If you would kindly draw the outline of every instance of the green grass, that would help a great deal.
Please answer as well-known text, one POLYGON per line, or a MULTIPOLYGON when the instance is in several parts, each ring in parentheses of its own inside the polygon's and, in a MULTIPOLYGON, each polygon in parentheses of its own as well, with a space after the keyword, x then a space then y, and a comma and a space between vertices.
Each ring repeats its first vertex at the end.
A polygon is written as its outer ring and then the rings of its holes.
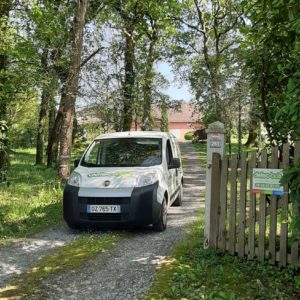
MULTIPOLYGON (((145 297, 145 300, 172 299, 264 299, 300 299, 300 291, 296 286, 294 272, 290 269, 281 270, 277 267, 259 264, 258 262, 252 261, 242 260, 237 257, 227 255, 219 250, 203 250, 204 232, 204 211, 200 211, 198 221, 191 226, 187 238, 175 248, 170 258, 166 264, 162 266, 158 272, 154 283, 152 287, 145 297)), ((196 144, 195 147, 199 151, 200 163, 204 168, 206 164, 206 144, 196 144)), ((244 148, 243 151, 255 150, 253 149, 244 148)), ((233 149, 238 149, 236 145, 233 149)))
MULTIPOLYGON (((44 166, 35 166, 35 153, 34 149, 19 149, 10 156, 11 164, 7 176, 10 183, 9 188, 5 185, 0 185, 0 244, 4 243, 11 238, 15 238, 29 236, 41 230, 62 220, 62 194, 63 186, 57 178, 57 171, 52 168, 47 168, 44 166)), ((86 145, 80 147, 74 147, 72 155, 72 160, 81 156, 86 145)))
MULTIPOLYGON (((194 144, 196 148, 199 153, 200 161, 200 163, 202 167, 206 167, 206 161, 207 155, 206 157, 207 149, 207 144, 205 143, 196 143, 198 144, 194 144)), ((235 141, 233 141, 232 144, 232 154, 237 154, 238 152, 238 143, 235 141)), ((256 148, 250 147, 246 147, 242 145, 241 151, 244 152, 256 151, 256 148)), ((226 144, 226 154, 229 154, 228 144, 226 144)))
POLYGON ((47 169, 46 167, 34 166, 35 155, 31 148, 26 150, 19 150, 15 153, 11 155, 11 166, 8 172, 8 180, 11 182, 9 187, 2 185, 0 192, 0 242, 6 239, 14 237, 19 237, 32 234, 62 219, 62 207, 61 203, 62 195, 62 187, 56 176, 56 171, 53 169, 47 169))
POLYGON ((205 168, 206 167, 207 151, 207 144, 205 143, 196 143, 198 144, 193 144, 198 152, 199 154, 200 163, 201 167, 205 168))
POLYGON ((46 279, 48 276, 76 269, 83 265, 83 264, 103 251, 111 249, 123 235, 119 234, 106 233, 101 235, 91 234, 87 234, 60 248, 53 253, 42 258, 35 267, 28 272, 20 275, 9 284, 6 288, 0 289, 0 299, 20 299, 18 298, 32 299, 33 294, 36 299, 46 299, 43 290, 42 281, 46 279))
POLYGON ((300 292, 296 288, 292 271, 287 269, 281 271, 276 267, 261 265, 255 262, 251 262, 227 255, 219 251, 203 249, 203 245, 204 215, 201 211, 198 221, 191 226, 188 236, 174 251, 169 264, 166 264, 159 270, 154 284, 147 295, 145 296, 145 300, 168 299, 273 299, 300 299, 300 292))

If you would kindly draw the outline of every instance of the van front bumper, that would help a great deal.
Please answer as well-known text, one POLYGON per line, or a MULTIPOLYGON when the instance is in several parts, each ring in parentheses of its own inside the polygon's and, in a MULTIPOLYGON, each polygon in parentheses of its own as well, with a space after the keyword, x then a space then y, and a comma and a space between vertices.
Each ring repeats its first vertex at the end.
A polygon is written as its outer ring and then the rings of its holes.
POLYGON ((79 187, 75 187, 67 184, 65 187, 63 197, 63 212, 65 221, 72 227, 79 226, 105 225, 110 226, 115 224, 124 225, 144 225, 153 224, 157 222, 159 218, 161 209, 161 203, 158 202, 157 196, 158 182, 144 187, 134 188, 130 197, 107 197, 109 196, 101 197, 101 190, 98 195, 93 197, 79 197, 79 187), (120 205, 120 213, 89 213, 87 207, 89 205, 120 205))

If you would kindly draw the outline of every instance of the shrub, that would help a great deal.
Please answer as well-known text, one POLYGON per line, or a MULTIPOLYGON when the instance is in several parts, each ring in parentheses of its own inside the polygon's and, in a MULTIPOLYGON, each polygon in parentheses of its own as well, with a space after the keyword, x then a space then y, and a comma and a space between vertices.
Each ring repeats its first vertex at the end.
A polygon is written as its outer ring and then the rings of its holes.
POLYGON ((192 131, 188 131, 190 132, 185 133, 184 137, 186 141, 187 140, 192 140, 194 136, 194 132, 192 131))

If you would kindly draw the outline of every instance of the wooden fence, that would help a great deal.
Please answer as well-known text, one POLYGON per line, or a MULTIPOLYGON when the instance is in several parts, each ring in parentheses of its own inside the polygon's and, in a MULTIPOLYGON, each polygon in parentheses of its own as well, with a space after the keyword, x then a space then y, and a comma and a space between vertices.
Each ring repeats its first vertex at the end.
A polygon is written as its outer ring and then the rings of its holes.
POLYGON ((256 194, 251 191, 251 180, 253 168, 260 168, 285 169, 294 161, 300 160, 300 141, 295 143, 294 152, 294 156, 289 155, 291 153, 289 144, 285 144, 280 152, 277 147, 273 148, 269 156, 266 149, 261 151, 259 155, 255 152, 249 153, 242 153, 239 159, 238 155, 226 156, 222 161, 219 154, 213 152, 212 167, 211 202, 210 221, 210 236, 209 247, 221 249, 232 255, 237 255, 242 258, 246 258, 250 260, 257 259, 261 262, 267 262, 271 264, 278 264, 283 267, 289 264, 296 266, 299 256, 299 244, 292 235, 289 229, 289 224, 290 212, 299 208, 292 205, 289 200, 289 191, 287 186, 284 187, 284 194, 280 196, 260 194, 256 194))

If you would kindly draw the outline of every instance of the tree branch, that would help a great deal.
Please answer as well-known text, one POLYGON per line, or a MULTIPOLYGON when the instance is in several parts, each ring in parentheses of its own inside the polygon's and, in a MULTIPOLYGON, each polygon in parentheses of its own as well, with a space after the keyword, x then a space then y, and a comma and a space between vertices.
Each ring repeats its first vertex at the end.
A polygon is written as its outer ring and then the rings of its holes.
POLYGON ((103 47, 101 47, 99 48, 92 53, 81 62, 81 67, 82 67, 88 62, 97 54, 102 50, 106 48, 103 47))
POLYGON ((192 29, 203 34, 206 33, 203 30, 198 27, 199 26, 192 25, 186 22, 181 18, 172 16, 171 19, 178 21, 185 25, 191 29, 192 29))

